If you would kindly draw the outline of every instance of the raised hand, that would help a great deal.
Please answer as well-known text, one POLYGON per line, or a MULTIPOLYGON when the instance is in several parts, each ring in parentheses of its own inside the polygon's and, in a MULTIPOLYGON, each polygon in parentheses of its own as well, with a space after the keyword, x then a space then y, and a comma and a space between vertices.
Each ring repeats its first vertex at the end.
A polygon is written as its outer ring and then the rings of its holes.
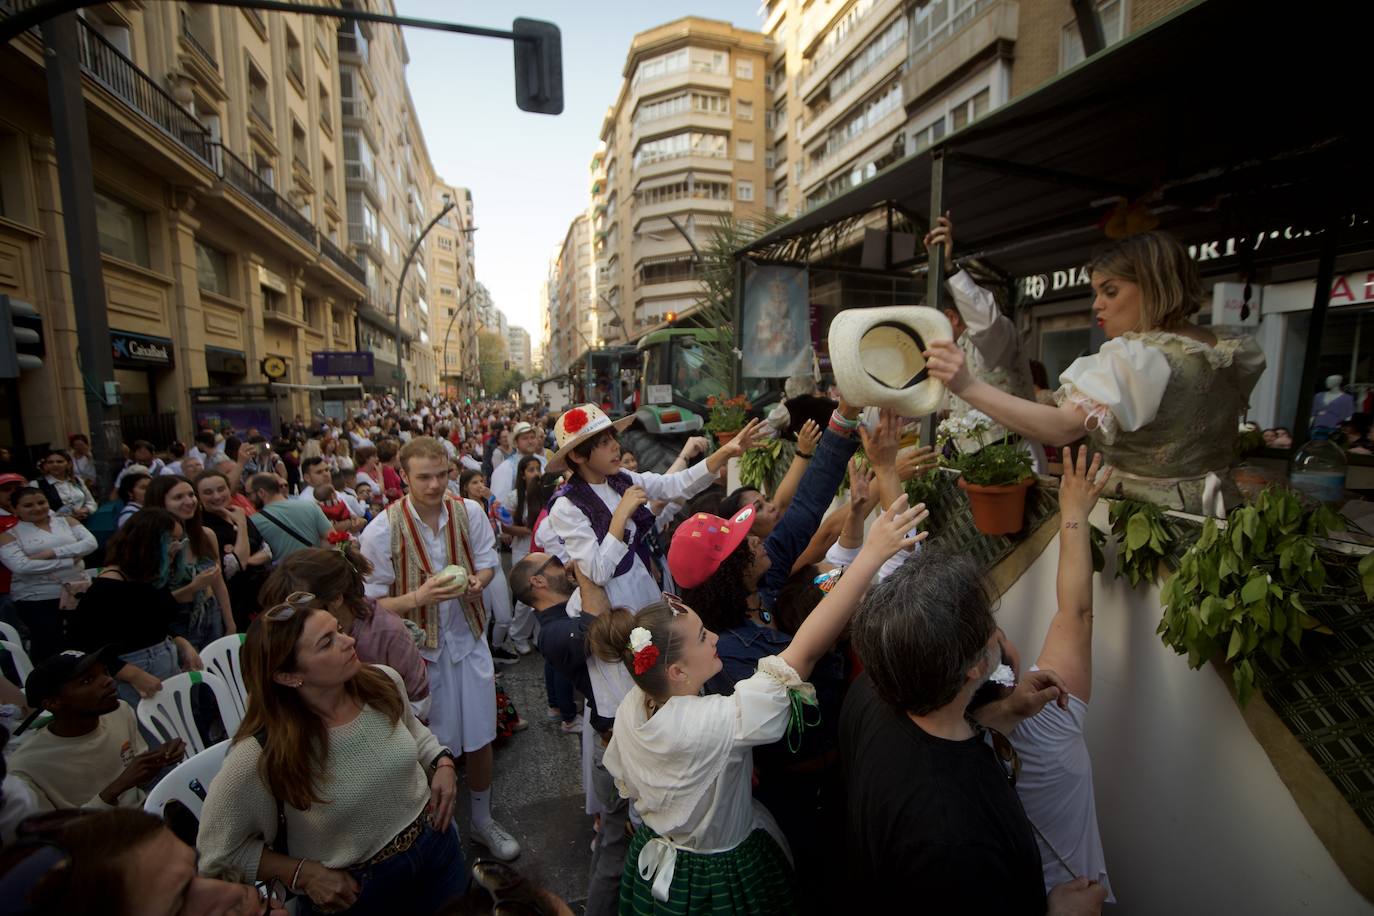
POLYGON ((942 341, 930 341, 929 347, 923 354, 927 362, 927 369, 930 376, 944 383, 950 391, 957 395, 971 384, 973 380, 966 367, 964 354, 957 344, 950 340, 942 341))
POLYGON ((932 254, 934 246, 938 244, 944 244, 944 259, 946 271, 953 271, 953 228, 949 210, 943 215, 938 218, 930 231, 925 234, 923 242, 928 255, 932 254))
POLYGON ((818 424, 813 420, 808 419, 797 433, 797 442, 796 451, 801 454, 814 455, 821 436, 821 430, 818 424))
POLYGON ((1087 446, 1079 446, 1076 463, 1071 449, 1066 447, 1061 451, 1064 470, 1059 489, 1059 499, 1062 517, 1067 520, 1085 521, 1110 479, 1113 471, 1112 467, 1101 468, 1102 453, 1094 454, 1090 465, 1087 459, 1087 446))
POLYGON ((877 469, 890 468, 895 466, 900 439, 900 419, 892 408, 883 408, 879 415, 879 421, 872 433, 861 425, 860 434, 865 454, 871 466, 877 469))
POLYGON ((912 537, 907 536, 911 529, 930 516, 923 502, 908 508, 905 493, 896 499, 870 526, 860 556, 867 554, 881 564, 901 550, 909 549, 927 537, 928 532, 923 531, 912 537))
POLYGON ((899 479, 903 481, 907 481, 924 474, 939 464, 940 457, 931 446, 922 446, 901 452, 897 459, 896 468, 899 479))
POLYGON ((757 418, 748 421, 732 440, 721 447, 719 451, 726 452, 728 457, 740 457, 755 445, 761 431, 762 421, 757 418))

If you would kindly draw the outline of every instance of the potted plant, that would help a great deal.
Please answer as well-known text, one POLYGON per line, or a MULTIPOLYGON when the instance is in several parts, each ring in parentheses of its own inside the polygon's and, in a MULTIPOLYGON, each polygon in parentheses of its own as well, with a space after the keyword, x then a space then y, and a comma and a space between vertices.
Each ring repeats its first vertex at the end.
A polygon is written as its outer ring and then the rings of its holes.
POLYGON ((953 448, 944 463, 960 472, 959 487, 967 492, 976 528, 986 535, 1004 535, 1020 531, 1024 524, 1026 491, 1034 481, 1031 456, 1020 443, 1010 436, 988 441, 988 434, 994 425, 990 418, 978 411, 972 411, 964 417, 942 421, 938 431, 939 446, 949 443, 953 448))
POLYGON ((722 399, 715 396, 708 397, 707 404, 710 410, 706 428, 712 432, 720 445, 729 442, 745 424, 750 404, 743 394, 726 399, 722 399))

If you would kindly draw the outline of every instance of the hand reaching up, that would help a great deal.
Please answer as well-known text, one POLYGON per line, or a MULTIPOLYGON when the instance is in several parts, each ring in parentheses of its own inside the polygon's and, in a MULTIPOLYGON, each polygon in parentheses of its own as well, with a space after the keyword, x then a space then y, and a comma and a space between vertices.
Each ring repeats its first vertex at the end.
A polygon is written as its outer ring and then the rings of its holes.
POLYGON ((871 434, 865 427, 860 426, 860 435, 865 454, 871 466, 878 471, 895 466, 899 446, 901 423, 895 411, 889 408, 883 408, 879 415, 879 421, 871 434))
POLYGON ((1059 490, 1059 499, 1062 517, 1066 520, 1085 521, 1110 479, 1113 471, 1112 467, 1101 468, 1102 453, 1094 454, 1090 465, 1087 459, 1087 446, 1080 446, 1076 463, 1071 449, 1067 447, 1062 449, 1063 473, 1059 490))
POLYGON ((923 531, 912 537, 907 536, 911 529, 930 516, 924 504, 920 503, 913 507, 907 507, 907 498, 903 493, 870 525, 860 556, 874 561, 880 565, 901 550, 910 549, 927 537, 928 532, 923 531))
POLYGON ((797 433, 797 441, 796 450, 798 454, 807 455, 814 455, 821 436, 821 429, 815 421, 808 419, 797 433))

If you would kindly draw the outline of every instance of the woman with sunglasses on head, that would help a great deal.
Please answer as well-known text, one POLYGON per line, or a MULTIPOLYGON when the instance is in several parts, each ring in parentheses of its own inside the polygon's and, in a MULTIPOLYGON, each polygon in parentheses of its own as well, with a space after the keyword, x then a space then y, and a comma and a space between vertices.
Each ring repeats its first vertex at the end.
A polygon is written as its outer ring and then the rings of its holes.
POLYGON ((411 713, 402 676, 389 667, 365 665, 339 620, 311 596, 295 595, 292 601, 268 608, 250 628, 241 655, 250 705, 206 798, 197 841, 203 874, 232 874, 250 880, 281 879, 297 895, 301 914, 348 911, 357 914, 430 913, 466 889, 468 877, 452 812, 457 788, 453 754, 411 713))
POLYGON ((82 578, 82 558, 96 550, 96 539, 75 517, 59 515, 51 510, 47 497, 36 487, 20 487, 11 495, 10 505, 20 522, 0 534, 0 561, 12 571, 10 595, 21 619, 29 630, 34 659, 40 661, 62 649, 63 615, 60 604, 64 582, 82 578))
POLYGON ((354 639, 359 658, 366 664, 385 665, 397 671, 405 683, 407 696, 419 715, 425 715, 429 704, 429 684, 424 662, 408 629, 399 616, 378 609, 376 601, 364 595, 365 577, 371 574, 372 567, 354 542, 344 542, 331 549, 316 548, 304 549, 286 558, 271 572, 259 595, 260 602, 268 607, 289 603, 292 596, 314 595, 313 604, 324 608, 334 615, 343 631, 354 639))
POLYGON ((174 629, 180 609, 168 585, 175 558, 186 548, 185 531, 181 523, 164 509, 150 508, 139 511, 113 535, 106 548, 105 565, 68 618, 67 644, 89 652, 108 646, 124 665, 109 672, 114 676, 122 699, 136 707, 141 697, 153 696, 161 687, 162 680, 185 670, 204 669, 196 648, 174 629))
MULTIPOLYGON (((672 597, 644 608, 634 615, 619 609, 601 615, 591 625, 587 638, 597 658, 622 663, 636 683, 619 707, 603 763, 644 820, 628 851, 621 887, 621 912, 793 913, 798 909, 786 844, 771 816, 751 799, 752 747, 779 741, 791 728, 803 728, 801 703, 814 703, 814 689, 804 681, 847 623, 872 578, 892 555, 924 538, 905 536, 925 515, 923 506, 908 509, 903 495, 876 519, 856 560, 780 654, 762 659, 754 675, 737 683, 732 696, 700 695, 705 682, 721 670, 714 636, 690 607, 672 597)), ((679 529, 673 544, 719 525, 719 519, 694 515, 679 529)), ((747 535, 753 507, 727 525, 738 541, 747 535)))
POLYGON ((194 487, 186 478, 175 475, 162 475, 151 481, 145 498, 147 505, 163 508, 172 513, 184 528, 187 544, 181 555, 175 558, 170 579, 173 597, 180 603, 179 631, 199 650, 223 635, 237 633, 231 601, 220 564, 220 544, 214 532, 205 526, 201 506, 194 487))

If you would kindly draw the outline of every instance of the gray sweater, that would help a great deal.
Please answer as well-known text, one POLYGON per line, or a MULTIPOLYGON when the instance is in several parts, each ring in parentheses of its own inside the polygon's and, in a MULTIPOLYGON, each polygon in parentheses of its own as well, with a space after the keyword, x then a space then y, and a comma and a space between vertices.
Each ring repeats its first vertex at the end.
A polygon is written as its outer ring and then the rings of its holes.
MULTIPOLYGON (((343 868, 368 860, 420 815, 430 798, 428 765, 443 748, 427 727, 415 718, 407 701, 400 721, 393 727, 382 711, 366 705, 354 721, 331 730, 320 795, 328 800, 302 812, 288 804, 284 808, 290 846, 289 855, 318 861, 331 868, 343 868)), ((255 880, 264 845, 277 831, 277 805, 258 768, 262 750, 256 740, 249 738, 235 742, 209 788, 203 809, 197 841, 201 874, 250 882, 255 880)), ((394 681, 403 702, 407 698, 401 676, 389 667, 375 665, 394 681)))

